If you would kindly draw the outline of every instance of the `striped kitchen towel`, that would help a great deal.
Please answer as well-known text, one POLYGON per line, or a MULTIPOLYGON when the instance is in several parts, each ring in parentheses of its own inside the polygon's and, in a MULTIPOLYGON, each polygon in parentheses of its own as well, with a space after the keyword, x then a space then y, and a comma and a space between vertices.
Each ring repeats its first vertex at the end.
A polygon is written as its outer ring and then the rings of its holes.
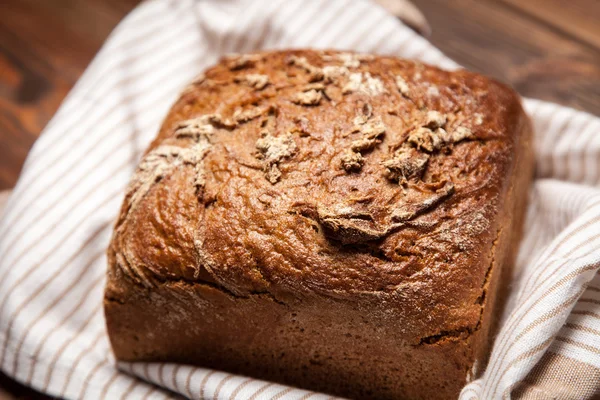
MULTIPOLYGON (((366 0, 155 0, 144 2, 117 27, 33 147, 19 181, 0 220, 0 367, 4 373, 38 390, 63 398, 110 399, 162 399, 172 397, 242 399, 322 399, 328 396, 192 366, 163 363, 116 364, 110 350, 103 319, 102 303, 106 264, 105 251, 126 186, 136 164, 184 84, 224 54, 262 49, 304 47, 349 49, 418 59, 447 68, 457 68, 456 64, 377 5, 366 0)), ((591 115, 540 101, 525 100, 526 109, 534 120, 537 176, 531 191, 525 234, 518 259, 510 301, 486 371, 464 387, 461 399, 517 398, 522 399, 589 399, 600 396, 600 189, 600 119, 591 115)))

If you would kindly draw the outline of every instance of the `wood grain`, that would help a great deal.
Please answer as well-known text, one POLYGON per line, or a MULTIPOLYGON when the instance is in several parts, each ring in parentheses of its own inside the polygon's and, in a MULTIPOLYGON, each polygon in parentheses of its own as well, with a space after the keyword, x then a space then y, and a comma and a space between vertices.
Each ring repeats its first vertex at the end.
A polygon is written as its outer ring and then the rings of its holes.
POLYGON ((564 34, 576 40, 583 41, 597 48, 600 48, 600 22, 598 18, 598 10, 600 3, 598 0, 580 0, 576 1, 554 0, 501 0, 511 5, 516 9, 522 11, 554 29, 560 30, 564 34))
POLYGON ((125 14, 137 4, 139 0, 2 0, 0 6, 0 190, 14 186, 23 162, 34 141, 98 50, 109 33, 125 14))

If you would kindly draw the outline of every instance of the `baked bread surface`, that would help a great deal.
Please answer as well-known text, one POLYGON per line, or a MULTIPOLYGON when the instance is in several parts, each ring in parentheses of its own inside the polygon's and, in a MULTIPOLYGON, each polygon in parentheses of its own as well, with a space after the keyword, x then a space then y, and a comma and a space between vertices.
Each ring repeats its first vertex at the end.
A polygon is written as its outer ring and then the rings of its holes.
POLYGON ((343 52, 303 50, 259 53, 225 58, 185 89, 142 159, 128 189, 108 252, 109 266, 105 306, 109 334, 117 358, 124 360, 158 360, 187 362, 357 398, 452 398, 483 367, 494 316, 502 302, 496 300, 513 260, 532 169, 531 130, 516 93, 500 83, 466 71, 448 72, 413 61, 343 52))

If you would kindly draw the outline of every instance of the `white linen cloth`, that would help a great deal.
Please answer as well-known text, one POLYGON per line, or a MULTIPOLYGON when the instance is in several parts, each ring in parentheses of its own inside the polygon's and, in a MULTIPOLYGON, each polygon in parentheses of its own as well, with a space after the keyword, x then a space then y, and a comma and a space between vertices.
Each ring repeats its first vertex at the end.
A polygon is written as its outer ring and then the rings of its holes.
MULTIPOLYGON (((102 307, 106 262, 105 251, 126 185, 143 150, 155 135, 163 117, 185 84, 225 53, 300 47, 349 49, 418 59, 450 69, 458 66, 384 10, 368 0, 205 0, 155 0, 142 3, 116 28, 33 147, 17 185, 0 220, 0 367, 4 373, 38 390, 68 399, 162 399, 180 395, 192 398, 245 399, 322 399, 328 396, 202 368, 164 363, 116 365, 106 336, 102 307)), ((540 101, 525 100, 526 109, 534 121, 537 174, 531 197, 510 303, 485 374, 465 387, 460 398, 464 399, 527 398, 591 398, 600 394, 600 231, 600 120, 592 115, 540 101)))

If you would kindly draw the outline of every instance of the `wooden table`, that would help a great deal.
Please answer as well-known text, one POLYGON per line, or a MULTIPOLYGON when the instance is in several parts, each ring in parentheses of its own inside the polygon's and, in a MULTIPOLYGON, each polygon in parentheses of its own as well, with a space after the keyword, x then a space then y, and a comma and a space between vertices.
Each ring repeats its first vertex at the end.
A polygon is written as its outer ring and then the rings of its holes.
MULTIPOLYGON (((412 0, 425 15, 432 28, 431 41, 449 56, 469 69, 487 74, 511 84, 523 95, 552 101, 600 115, 600 0, 412 0)), ((3 0, 0 5, 0 190, 14 186, 28 150, 110 32, 122 17, 137 4, 139 0, 3 0)), ((16 398, 26 399, 46 398, 22 387, 0 374, 0 400, 16 398)))

